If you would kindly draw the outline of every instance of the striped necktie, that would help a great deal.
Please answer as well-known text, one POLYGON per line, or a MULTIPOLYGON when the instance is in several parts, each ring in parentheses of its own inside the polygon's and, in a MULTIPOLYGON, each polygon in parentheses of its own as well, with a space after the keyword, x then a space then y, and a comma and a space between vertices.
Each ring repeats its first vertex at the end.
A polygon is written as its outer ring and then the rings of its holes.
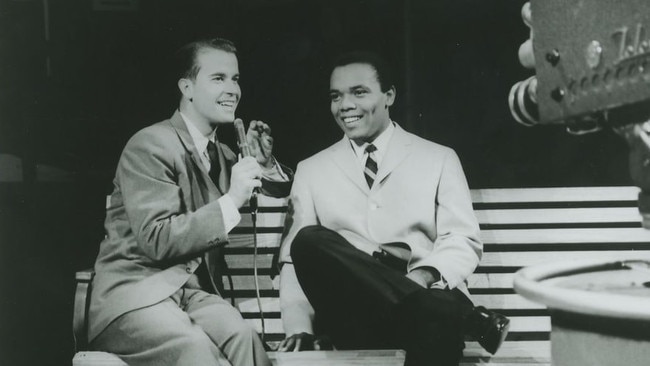
POLYGON ((364 172, 365 178, 369 187, 371 189, 376 177, 377 171, 378 170, 375 156, 374 152, 378 149, 372 144, 371 144, 366 147, 365 151, 369 154, 366 160, 364 172))

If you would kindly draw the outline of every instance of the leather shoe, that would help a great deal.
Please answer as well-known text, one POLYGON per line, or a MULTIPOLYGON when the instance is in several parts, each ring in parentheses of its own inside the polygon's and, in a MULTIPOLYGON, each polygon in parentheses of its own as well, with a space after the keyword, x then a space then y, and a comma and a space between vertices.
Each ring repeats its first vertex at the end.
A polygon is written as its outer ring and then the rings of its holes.
POLYGON ((474 307, 474 310, 471 316, 472 321, 473 335, 476 336, 479 343, 485 350, 494 355, 505 339, 509 329, 510 321, 507 317, 489 310, 482 306, 474 307))

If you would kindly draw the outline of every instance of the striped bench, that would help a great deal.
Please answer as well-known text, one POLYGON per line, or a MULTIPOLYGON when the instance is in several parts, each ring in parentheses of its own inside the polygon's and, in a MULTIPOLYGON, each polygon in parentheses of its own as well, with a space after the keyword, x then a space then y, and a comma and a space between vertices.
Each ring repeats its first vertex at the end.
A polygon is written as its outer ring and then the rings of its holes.
MULTIPOLYGON (((471 191, 475 212, 481 227, 481 233, 484 244, 484 254, 480 266, 469 279, 469 288, 475 304, 482 305, 508 316, 511 320, 510 332, 503 346, 494 356, 487 353, 474 341, 468 339, 462 365, 550 365, 550 317, 545 307, 527 300, 515 293, 512 286, 514 274, 520 267, 575 258, 608 258, 613 254, 628 251, 650 253, 650 231, 642 228, 636 202, 639 190, 635 187, 574 187, 564 188, 480 189, 471 191)), ((285 336, 280 317, 278 277, 272 278, 272 258, 278 251, 286 209, 286 200, 261 197, 257 222, 258 261, 258 277, 264 320, 265 340, 273 345, 279 343, 285 336)), ((222 280, 226 288, 224 296, 231 299, 258 332, 262 333, 262 322, 256 297, 253 265, 252 222, 245 209, 242 222, 231 234, 231 242, 226 251, 226 258, 229 268, 222 280)), ((307 352, 302 355, 271 353, 271 357, 277 365, 319 364, 317 360, 333 361, 317 352, 307 352)), ((379 364, 377 354, 359 352, 337 353, 339 359, 354 359, 356 365, 364 357, 370 357, 367 364, 379 364)), ((403 353, 387 353, 388 358, 403 358, 403 353)), ((86 290, 78 288, 78 296, 86 290)), ((83 278, 86 274, 80 273, 77 278, 83 278)), ((82 322, 75 329, 84 327, 82 322)))

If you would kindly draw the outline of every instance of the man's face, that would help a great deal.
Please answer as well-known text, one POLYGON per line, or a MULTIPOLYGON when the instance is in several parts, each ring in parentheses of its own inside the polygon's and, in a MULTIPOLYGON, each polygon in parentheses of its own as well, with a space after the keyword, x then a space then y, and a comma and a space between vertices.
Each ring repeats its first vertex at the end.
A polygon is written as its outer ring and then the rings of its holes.
POLYGON ((372 141, 383 132, 390 122, 388 107, 394 103, 395 91, 392 87, 387 92, 382 92, 375 70, 371 65, 358 63, 337 67, 333 70, 330 80, 330 88, 331 110, 333 117, 347 136, 358 144, 372 141))
POLYGON ((191 106, 194 110, 194 118, 198 119, 200 124, 212 127, 222 123, 233 123, 235 116, 235 111, 241 96, 241 90, 238 83, 239 77, 238 62, 235 54, 216 49, 207 48, 199 51, 196 62, 199 67, 199 71, 195 79, 187 84, 187 97, 192 98, 191 106))

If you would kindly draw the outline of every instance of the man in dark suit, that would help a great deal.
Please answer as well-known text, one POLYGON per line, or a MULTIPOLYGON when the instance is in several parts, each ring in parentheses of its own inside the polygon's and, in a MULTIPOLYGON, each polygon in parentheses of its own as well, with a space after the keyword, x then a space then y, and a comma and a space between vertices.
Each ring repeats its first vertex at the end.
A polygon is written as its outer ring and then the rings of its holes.
POLYGON ((352 53, 341 57, 332 69, 330 81, 331 113, 345 135, 343 139, 299 164, 292 189, 290 216, 287 220, 288 230, 280 253, 281 271, 280 295, 283 324, 289 337, 282 342, 280 350, 314 349, 314 333, 327 334, 337 348, 405 348, 407 365, 457 365, 462 355, 464 335, 474 335, 489 352, 495 353, 506 335, 509 322, 505 317, 472 305, 465 280, 476 269, 482 254, 482 245, 468 187, 458 157, 452 149, 423 139, 405 131, 390 118, 389 110, 397 95, 386 63, 374 54, 352 53))
POLYGON ((275 196, 288 195, 290 180, 272 156, 272 140, 269 127, 264 122, 252 121, 247 134, 253 156, 240 159, 225 145, 218 142, 216 132, 219 126, 233 122, 240 95, 238 63, 234 43, 223 39, 209 39, 191 43, 178 50, 180 105, 171 118, 143 129, 129 140, 119 160, 105 223, 107 235, 101 246, 95 266, 96 273, 90 306, 89 337, 93 349, 115 353, 130 365, 270 365, 262 343, 255 332, 234 308, 218 294, 216 283, 221 283, 215 251, 228 243, 228 233, 240 220, 238 209, 247 202, 253 189, 261 186, 264 193, 275 196))

